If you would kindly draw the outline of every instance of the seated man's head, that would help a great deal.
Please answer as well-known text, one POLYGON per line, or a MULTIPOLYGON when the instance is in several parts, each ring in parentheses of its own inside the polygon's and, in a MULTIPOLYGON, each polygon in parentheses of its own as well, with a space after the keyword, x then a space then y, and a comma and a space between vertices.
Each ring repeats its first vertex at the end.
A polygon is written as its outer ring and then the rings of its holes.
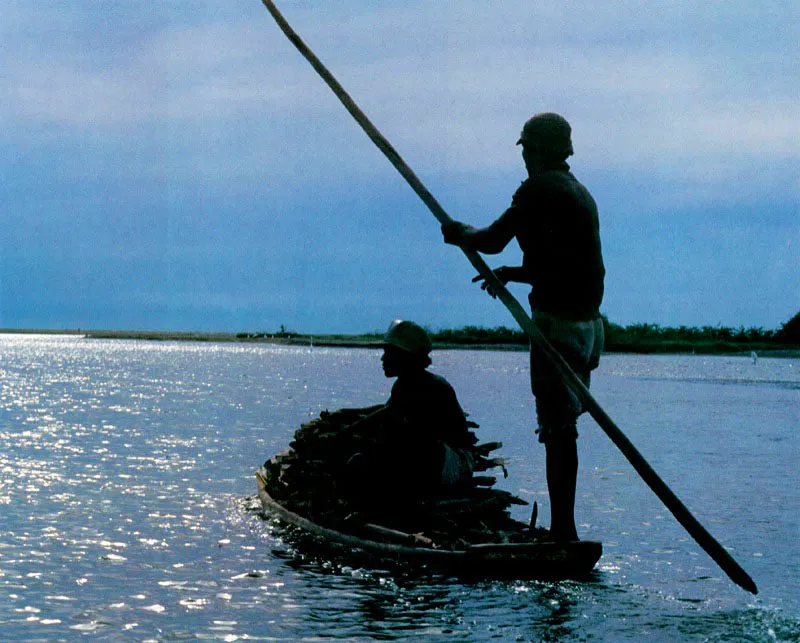
POLYGON ((429 355, 432 345, 430 338, 425 330, 415 322, 396 320, 391 324, 384 337, 384 352, 381 360, 383 365, 384 372, 387 377, 395 377, 407 373, 427 368, 431 362, 429 355))

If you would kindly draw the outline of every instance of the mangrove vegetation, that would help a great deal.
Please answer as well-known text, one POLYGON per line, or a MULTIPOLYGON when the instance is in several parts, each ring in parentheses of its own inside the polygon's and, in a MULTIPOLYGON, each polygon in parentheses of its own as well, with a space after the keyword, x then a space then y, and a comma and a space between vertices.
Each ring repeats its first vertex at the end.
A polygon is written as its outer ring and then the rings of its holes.
MULTIPOLYGON (((718 326, 691 327, 687 326, 671 327, 648 323, 640 323, 624 326, 613 322, 603 315, 606 352, 654 353, 692 353, 713 354, 774 351, 800 351, 800 312, 776 330, 741 326, 737 328, 718 326)), ((528 341, 523 331, 502 326, 494 328, 475 326, 465 326, 458 329, 428 329, 437 348, 458 347, 479 347, 514 350, 527 348, 528 341)), ((287 330, 284 325, 275 333, 239 334, 240 339, 262 339, 297 344, 359 346, 380 344, 382 337, 380 332, 357 335, 328 335, 312 336, 287 330)))
MULTIPOLYGON (((672 327, 649 323, 640 323, 624 326, 613 322, 603 316, 606 352, 727 354, 747 352, 768 352, 773 355, 800 356, 800 312, 775 330, 742 326, 735 328, 720 326, 690 327, 686 326, 672 327)), ((0 332, 13 333, 77 334, 88 338, 224 342, 255 342, 309 346, 380 347, 383 335, 382 331, 359 334, 330 334, 314 335, 293 331, 282 325, 275 331, 241 332, 235 333, 192 331, 95 330, 0 329, 0 332)), ((528 341, 522 330, 505 327, 488 328, 477 326, 465 326, 458 329, 428 329, 436 348, 482 348, 500 350, 527 350, 528 341)))

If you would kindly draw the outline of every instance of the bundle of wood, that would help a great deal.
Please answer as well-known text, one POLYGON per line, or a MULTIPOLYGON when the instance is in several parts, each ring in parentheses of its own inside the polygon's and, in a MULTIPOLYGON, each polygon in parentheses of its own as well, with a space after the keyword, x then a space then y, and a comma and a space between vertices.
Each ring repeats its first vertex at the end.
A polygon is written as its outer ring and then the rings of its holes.
MULTIPOLYGON (((333 412, 323 411, 319 418, 303 425, 297 430, 288 450, 267 461, 264 466, 269 495, 288 509, 323 525, 335 528, 357 529, 359 525, 379 523, 389 528, 418 535, 418 540, 435 542, 438 546, 456 548, 476 542, 517 542, 528 540, 537 535, 532 528, 511 518, 509 509, 513 504, 526 505, 525 501, 506 491, 493 488, 497 477, 486 475, 474 475, 466 484, 431 489, 429 493, 390 498, 367 507, 354 499, 352 484, 347 477, 347 463, 354 453, 366 451, 381 435, 366 423, 356 423, 381 407, 370 407, 361 409, 342 409, 333 412)), ((481 473, 493 468, 500 468, 507 475, 502 458, 491 457, 491 452, 502 446, 499 442, 474 445, 475 472, 481 473)), ((413 466, 409 466, 409 475, 413 476, 413 466)), ((477 428, 476 424, 470 422, 470 428, 477 428)))

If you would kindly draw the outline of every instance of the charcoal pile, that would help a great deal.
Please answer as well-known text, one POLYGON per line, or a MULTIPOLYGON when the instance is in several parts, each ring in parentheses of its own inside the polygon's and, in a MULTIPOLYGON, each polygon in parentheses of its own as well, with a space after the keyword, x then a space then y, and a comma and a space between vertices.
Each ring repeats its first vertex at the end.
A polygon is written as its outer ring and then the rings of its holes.
MULTIPOLYGON (((381 407, 371 407, 362 409, 341 409, 333 412, 323 411, 319 418, 304 424, 296 432, 288 450, 267 461, 263 470, 269 494, 286 508, 324 526, 358 532, 360 526, 374 527, 374 522, 387 527, 387 535, 393 529, 402 534, 416 534, 416 542, 435 543, 438 547, 457 548, 477 542, 522 542, 541 537, 545 532, 510 518, 510 505, 524 505, 528 503, 506 491, 493 488, 497 477, 485 474, 489 469, 498 468, 507 476, 502 458, 492 457, 491 453, 503 445, 497 441, 473 446, 476 472, 468 483, 447 488, 446 493, 440 488, 428 494, 405 498, 406 502, 380 502, 369 508, 355 501, 346 476, 347 462, 353 454, 366 449, 376 440, 377 432, 354 423, 381 407)), ((409 475, 413 476, 413 462, 409 467, 409 475)))

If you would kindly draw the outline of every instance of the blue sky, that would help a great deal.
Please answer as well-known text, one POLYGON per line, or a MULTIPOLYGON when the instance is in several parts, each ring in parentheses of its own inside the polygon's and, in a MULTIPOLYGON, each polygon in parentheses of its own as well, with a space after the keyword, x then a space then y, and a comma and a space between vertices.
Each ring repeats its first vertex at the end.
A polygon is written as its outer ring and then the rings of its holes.
MULTIPOLYGON (((0 327, 274 331, 281 325, 305 333, 382 331, 393 318, 411 318, 430 327, 514 325, 505 309, 469 282, 474 271, 458 250, 442 243, 438 223, 281 33, 258 0, 98 2, 5 0, 0 8, 0 135, 3 223, 0 239, 0 327)), ((339 2, 282 0, 282 12, 454 218, 485 226, 503 211, 525 173, 515 142, 523 122, 536 111, 559 111, 573 124, 573 170, 599 201, 607 278, 603 312, 619 323, 780 327, 800 309, 800 75, 797 60, 800 8, 796 2, 615 2, 511 1, 339 2)), ((489 265, 519 263, 516 245, 489 265)))

